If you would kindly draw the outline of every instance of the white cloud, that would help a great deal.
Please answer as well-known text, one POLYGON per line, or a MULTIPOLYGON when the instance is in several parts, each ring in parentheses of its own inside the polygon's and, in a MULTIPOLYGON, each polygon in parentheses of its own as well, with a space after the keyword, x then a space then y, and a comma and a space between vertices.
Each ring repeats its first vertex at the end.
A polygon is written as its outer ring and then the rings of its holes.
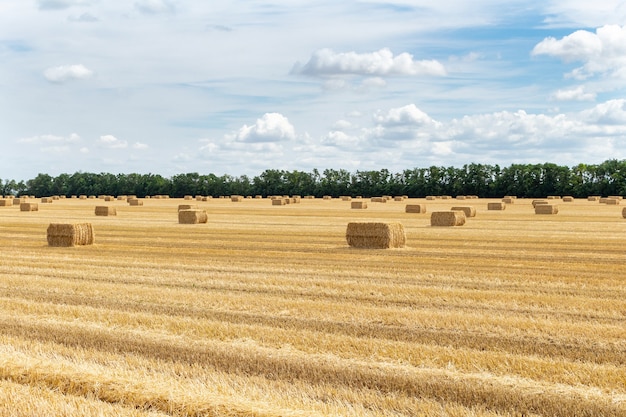
POLYGON ((18 139, 18 143, 31 143, 40 144, 63 143, 71 143, 80 141, 80 137, 77 133, 73 133, 66 137, 48 134, 18 139))
POLYGON ((234 136, 234 139, 241 142, 272 142, 286 140, 293 140, 296 136, 294 127, 283 114, 275 113, 266 113, 251 126, 244 125, 234 136))
POLYGON ((143 13, 150 14, 169 13, 173 13, 176 9, 175 5, 172 1, 164 0, 139 0, 134 3, 136 9, 143 13))
POLYGON ((579 86, 572 89, 558 90, 550 97, 554 100, 559 101, 592 101, 596 99, 596 94, 594 93, 585 92, 584 86, 579 86))
POLYGON ((374 120, 378 123, 386 126, 403 125, 431 125, 436 126, 440 124, 435 121, 413 104, 410 104, 405 106, 397 108, 393 108, 385 112, 379 110, 374 116, 374 120))
POLYGON ((68 16, 68 20, 72 22, 90 23, 99 21, 99 19, 90 13, 87 12, 80 15, 72 15, 68 16))
POLYGON ((137 143, 133 144, 133 149, 142 150, 150 148, 148 147, 150 146, 144 143, 136 142, 137 143))
POLYGON ((93 74, 93 72, 81 64, 77 65, 70 65, 53 67, 49 68, 44 71, 44 77, 49 81, 55 83, 63 83, 71 80, 78 79, 85 79, 90 78, 93 74))
POLYGON ((387 47, 371 53, 358 53, 354 52, 336 53, 330 49, 321 49, 313 53, 308 62, 302 67, 296 66, 293 72, 312 76, 352 75, 375 76, 390 76, 394 75, 409 76, 419 76, 423 75, 442 76, 446 74, 444 66, 436 60, 414 60, 412 55, 406 52, 395 56, 387 47))
POLYGON ((583 66, 572 71, 569 76, 578 79, 585 79, 598 74, 617 76, 621 78, 626 78, 625 66, 626 68, 626 26, 612 25, 606 25, 597 29, 595 33, 583 30, 577 31, 558 40, 552 37, 546 38, 532 49, 532 55, 548 55, 560 58, 566 62, 583 62, 583 66))
POLYGON ((82 5, 89 3, 83 0, 38 0, 37 2, 40 10, 62 10, 67 9, 73 6, 82 5))
POLYGON ((619 129, 622 133, 626 131, 626 99, 615 99, 599 104, 593 108, 581 112, 582 119, 592 125, 619 125, 619 129))
POLYGON ((117 139, 114 135, 104 135, 99 138, 98 143, 100 146, 111 149, 122 149, 128 147, 128 143, 125 141, 117 139))

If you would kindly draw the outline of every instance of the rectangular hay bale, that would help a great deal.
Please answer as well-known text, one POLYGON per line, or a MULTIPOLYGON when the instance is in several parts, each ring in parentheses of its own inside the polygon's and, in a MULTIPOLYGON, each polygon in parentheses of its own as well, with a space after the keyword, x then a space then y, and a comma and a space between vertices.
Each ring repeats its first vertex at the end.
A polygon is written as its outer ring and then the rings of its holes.
POLYGON ((367 209, 367 202, 365 201, 352 201, 351 204, 351 209, 367 209))
POLYGON ((558 205, 554 204, 540 204, 535 206, 535 214, 547 214, 549 215, 558 214, 558 205))
POLYGON ((205 210, 191 209, 184 209, 178 211, 178 216, 179 224, 191 224, 208 223, 208 216, 205 210))
POLYGON ((466 218, 475 217, 476 215, 476 211, 475 207, 471 206, 456 206, 451 208, 452 211, 460 211, 464 212, 466 218))
POLYGON ((11 198, 12 199, 6 198, 8 199, 0 199, 0 207, 4 207, 13 206, 13 199, 11 198))
POLYGON ((92 225, 88 223, 64 224, 52 223, 48 226, 47 233, 47 241, 49 246, 58 247, 67 247, 87 245, 92 245, 94 242, 94 233, 92 225))
POLYGON ((405 207, 405 213, 425 213, 427 212, 426 205, 424 204, 407 204, 405 207))
POLYGON ((502 202, 491 202, 493 203, 488 203, 488 210, 505 210, 506 208, 506 203, 502 202))
POLYGON ((26 202, 20 204, 20 211, 27 212, 38 211, 38 203, 26 203, 26 202))
POLYGON ((460 226, 464 225, 466 221, 466 217, 464 211, 438 211, 431 214, 431 226, 460 226))
POLYGON ((346 239, 349 246, 359 248, 379 249, 400 248, 404 247, 406 243, 406 237, 403 225, 399 223, 354 222, 348 224, 346 232, 346 239))
POLYGON ((95 215, 98 216, 114 216, 118 213, 116 213, 116 208, 112 206, 96 206, 95 209, 95 215))

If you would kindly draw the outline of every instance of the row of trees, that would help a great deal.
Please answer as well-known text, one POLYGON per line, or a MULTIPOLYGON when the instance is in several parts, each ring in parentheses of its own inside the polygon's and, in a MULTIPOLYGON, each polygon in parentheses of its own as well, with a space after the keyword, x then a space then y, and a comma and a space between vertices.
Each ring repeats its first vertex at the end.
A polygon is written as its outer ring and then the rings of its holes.
POLYGON ((140 197, 151 195, 169 195, 173 197, 188 195, 218 196, 223 195, 310 195, 321 196, 360 195, 365 197, 385 195, 407 195, 411 197, 422 197, 428 195, 477 195, 481 197, 500 197, 506 195, 531 198, 552 195, 571 195, 577 197, 585 197, 591 195, 626 195, 626 160, 611 159, 599 164, 580 164, 573 167, 562 166, 551 163, 537 164, 516 164, 503 168, 498 165, 478 164, 467 164, 460 168, 436 166, 408 169, 398 173, 391 173, 388 169, 350 172, 343 170, 327 169, 321 172, 316 169, 310 172, 269 169, 254 177, 188 173, 166 178, 156 174, 136 174, 84 173, 64 174, 54 177, 43 173, 28 181, 0 180, 0 195, 33 195, 37 196, 64 195, 136 195, 140 197))

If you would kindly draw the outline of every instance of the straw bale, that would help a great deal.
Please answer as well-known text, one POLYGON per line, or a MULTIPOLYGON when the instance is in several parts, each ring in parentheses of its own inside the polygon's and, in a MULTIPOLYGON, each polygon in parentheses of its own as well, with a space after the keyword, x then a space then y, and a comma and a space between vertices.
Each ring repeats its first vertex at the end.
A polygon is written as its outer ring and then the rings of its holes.
POLYGON ((605 202, 608 205, 618 205, 620 204, 620 200, 615 198, 607 198, 605 202))
POLYGON ((399 223, 368 223, 352 222, 348 224, 346 232, 346 239, 349 246, 359 248, 385 249, 392 248, 400 248, 405 246, 406 242, 406 237, 403 225, 399 223))
POLYGON ((401 202, 404 200, 404 197, 400 196, 395 196, 393 199, 394 201, 401 202))
POLYGON ((52 203, 53 201, 52 197, 42 197, 41 199, 41 203, 52 203))
POLYGON ((114 216, 118 213, 116 213, 116 208, 112 206, 96 206, 95 209, 95 215, 98 216, 114 216))
POLYGON ((456 196, 456 199, 459 200, 465 200, 466 198, 466 196, 464 195, 460 195, 456 196))
POLYGON ((21 205, 19 204, 27 202, 27 199, 25 198, 13 198, 13 205, 21 205))
POLYGON ((608 196, 608 198, 612 199, 623 200, 623 196, 608 196))
POLYGON ((508 197, 504 197, 502 200, 503 203, 508 204, 514 204, 515 200, 514 198, 508 197))
POLYGON ((253 198, 257 199, 261 199, 264 197, 261 195, 255 195, 255 197, 253 198))
POLYGON ((426 200, 436 200, 436 197, 434 196, 426 196, 426 200))
POLYGON ((494 202, 492 203, 488 203, 488 210, 505 210, 506 208, 506 203, 502 202, 494 202))
POLYGON ((299 196, 293 196, 291 199, 291 203, 297 204, 301 202, 301 197, 299 196))
POLYGON ((312 195, 308 195, 303 198, 307 199, 315 199, 315 196, 312 195))
POLYGON ((124 201, 125 199, 127 202, 129 197, 125 195, 120 195, 115 198, 119 201, 124 201))
POLYGON ((431 214, 431 226, 460 226, 464 225, 466 221, 466 217, 464 211, 436 211, 431 214))
POLYGON ((554 204, 540 204, 536 206, 535 207, 535 214, 558 214, 558 205, 554 204))
POLYGON ((386 203, 387 201, 388 200, 384 197, 372 197, 371 200, 371 202, 382 203, 386 203))
POLYGON ((242 202, 244 199, 244 197, 240 195, 233 195, 230 197, 232 202, 242 202))
POLYGON ((328 195, 324 195, 323 198, 323 200, 332 200, 332 196, 328 195))
POLYGON ((12 199, 6 198, 8 199, 0 199, 0 206, 8 207, 9 206, 13 206, 13 199, 12 199))
POLYGON ((517 200, 517 196, 507 195, 506 195, 502 198, 507 198, 515 200, 516 198, 517 200))
POLYGON ((452 197, 448 195, 442 195, 441 198, 442 199, 446 200, 451 199, 452 199, 452 197))
POLYGON ((425 213, 427 212, 426 205, 424 204, 407 204, 405 207, 405 212, 408 213, 425 213))
POLYGON ((90 199, 96 199, 96 196, 95 195, 91 195, 87 198, 90 199))
POLYGON ((20 203, 20 211, 39 211, 39 204, 35 203, 20 203))
POLYGON ((588 196, 587 199, 589 201, 596 202, 594 201, 598 201, 602 198, 599 196, 588 196))
POLYGON ((69 247, 83 245, 92 245, 94 242, 94 233, 92 225, 89 223, 63 224, 53 223, 48 226, 47 233, 48 246, 59 247, 69 247))
POLYGON ((562 201, 565 202, 574 202, 574 198, 571 196, 564 196, 563 198, 562 196, 562 201))
POLYGON ((286 205, 287 203, 286 199, 282 198, 275 198, 271 200, 273 206, 279 206, 286 205))
POLYGON ((107 202, 115 201, 116 199, 115 197, 111 196, 107 196, 109 195, 105 196, 104 197, 104 201, 107 202))
POLYGON ((192 224, 205 223, 210 220, 205 210, 191 209, 178 210, 178 223, 183 224, 192 224))
POLYGON ((58 195, 53 195, 52 198, 54 200, 59 200, 60 198, 60 196, 58 195))
POLYGON ((622 217, 625 218, 626 218, 626 207, 624 207, 622 211, 622 217))
POLYGON ((561 199, 561 197, 560 196, 556 196, 552 195, 553 196, 548 196, 547 199, 561 199))
POLYGON ((549 204, 548 201, 544 200, 533 200, 532 203, 534 209, 537 205, 548 204, 549 204))
POLYGON ((193 197, 190 195, 185 195, 184 198, 184 200, 193 200, 193 197))
POLYGON ((475 217, 476 215, 476 211, 475 207, 471 206, 456 206, 451 208, 452 211, 462 211, 465 215, 466 218, 475 217))
POLYGON ((129 199, 128 202, 130 206, 143 206, 143 201, 135 198, 136 199, 129 199))
POLYGON ((184 210, 197 209, 198 209, 198 206, 195 204, 179 204, 178 207, 178 211, 184 210))
POLYGON ((365 201, 352 201, 351 204, 351 208, 354 209, 367 209, 367 202, 365 201))
POLYGON ((351 201, 352 199, 352 197, 350 196, 340 196, 341 201, 351 201))
POLYGON ((87 196, 85 195, 79 195, 79 199, 83 200, 87 199, 87 196))

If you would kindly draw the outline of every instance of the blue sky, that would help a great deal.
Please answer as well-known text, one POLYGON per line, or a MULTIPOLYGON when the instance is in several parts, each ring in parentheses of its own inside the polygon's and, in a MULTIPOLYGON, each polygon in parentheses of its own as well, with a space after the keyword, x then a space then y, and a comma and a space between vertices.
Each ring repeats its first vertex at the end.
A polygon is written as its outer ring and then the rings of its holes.
POLYGON ((626 1, 437 1, 245 1, 211 2, 196 0, 3 0, 0 4, 0 142, 3 158, 2 179, 29 179, 40 173, 55 175, 66 172, 154 173, 167 176, 189 172, 255 176, 267 169, 304 170, 332 168, 352 171, 387 168, 394 172, 433 165, 458 166, 471 162, 497 164, 554 162, 565 165, 600 162, 610 158, 626 159, 626 25, 626 1))

